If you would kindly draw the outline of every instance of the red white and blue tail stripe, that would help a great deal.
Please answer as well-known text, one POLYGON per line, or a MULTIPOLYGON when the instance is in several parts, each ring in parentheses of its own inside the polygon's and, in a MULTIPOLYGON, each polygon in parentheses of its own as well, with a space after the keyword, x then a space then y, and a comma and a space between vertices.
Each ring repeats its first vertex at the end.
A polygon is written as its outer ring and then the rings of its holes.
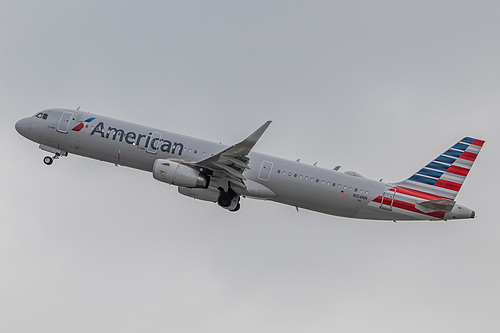
POLYGON ((424 194, 428 193, 436 197, 454 200, 457 195, 467 176, 485 141, 469 137, 465 137, 457 143, 405 181, 395 184, 399 188, 415 190, 424 194))

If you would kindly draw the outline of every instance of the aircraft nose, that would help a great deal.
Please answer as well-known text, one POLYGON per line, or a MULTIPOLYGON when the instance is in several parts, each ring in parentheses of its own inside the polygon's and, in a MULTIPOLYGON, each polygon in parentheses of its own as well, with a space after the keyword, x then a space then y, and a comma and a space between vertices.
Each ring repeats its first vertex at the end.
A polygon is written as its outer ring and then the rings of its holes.
POLYGON ((21 130, 22 126, 21 120, 20 120, 16 122, 15 127, 16 131, 20 134, 21 134, 21 130))
POLYGON ((16 122, 15 127, 17 132, 25 137, 27 130, 31 129, 31 126, 26 118, 24 118, 16 122))

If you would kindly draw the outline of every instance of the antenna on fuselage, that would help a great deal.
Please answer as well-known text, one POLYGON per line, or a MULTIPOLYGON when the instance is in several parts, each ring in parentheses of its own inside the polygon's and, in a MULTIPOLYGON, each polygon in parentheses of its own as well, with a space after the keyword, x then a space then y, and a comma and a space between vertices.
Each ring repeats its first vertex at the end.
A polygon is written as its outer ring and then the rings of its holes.
POLYGON ((339 170, 341 166, 339 165, 337 166, 332 170, 337 171, 339 170))
POLYGON ((82 106, 78 106, 76 110, 79 111, 80 111, 80 107, 82 106))

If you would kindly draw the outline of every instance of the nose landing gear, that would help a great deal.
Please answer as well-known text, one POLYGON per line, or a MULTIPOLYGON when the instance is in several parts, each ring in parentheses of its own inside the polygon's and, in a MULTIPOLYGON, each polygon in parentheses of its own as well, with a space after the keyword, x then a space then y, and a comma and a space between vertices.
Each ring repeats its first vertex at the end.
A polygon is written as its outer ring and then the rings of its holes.
POLYGON ((47 165, 51 165, 55 159, 59 159, 62 156, 67 156, 68 154, 66 151, 58 149, 43 145, 41 145, 38 147, 42 150, 50 152, 48 153, 53 153, 54 155, 53 157, 49 156, 45 156, 43 159, 43 162, 47 165))
MULTIPOLYGON (((55 159, 60 159, 58 158, 62 155, 59 153, 54 153, 56 154, 52 157, 48 156, 46 156, 43 158, 43 162, 47 165, 51 165, 55 159)), ((65 156, 68 154, 64 155, 65 156)))
POLYGON ((44 157, 43 162, 47 165, 51 165, 53 162, 53 158, 49 156, 45 156, 47 157, 44 157))

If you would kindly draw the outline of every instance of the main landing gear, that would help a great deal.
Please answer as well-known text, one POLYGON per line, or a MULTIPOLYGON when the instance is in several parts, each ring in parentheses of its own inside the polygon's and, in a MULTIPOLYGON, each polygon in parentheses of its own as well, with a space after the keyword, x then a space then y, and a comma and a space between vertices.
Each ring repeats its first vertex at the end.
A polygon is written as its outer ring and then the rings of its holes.
POLYGON ((218 199, 217 201, 218 205, 232 212, 235 212, 239 210, 241 206, 240 205, 239 200, 240 202, 240 196, 234 192, 230 187, 227 192, 221 187, 219 187, 220 194, 218 199))
MULTIPOLYGON (((235 208, 229 211, 234 212, 235 212, 239 210, 241 207, 239 202, 238 202, 235 208)), ((238 201, 240 200, 238 197, 238 201)))

